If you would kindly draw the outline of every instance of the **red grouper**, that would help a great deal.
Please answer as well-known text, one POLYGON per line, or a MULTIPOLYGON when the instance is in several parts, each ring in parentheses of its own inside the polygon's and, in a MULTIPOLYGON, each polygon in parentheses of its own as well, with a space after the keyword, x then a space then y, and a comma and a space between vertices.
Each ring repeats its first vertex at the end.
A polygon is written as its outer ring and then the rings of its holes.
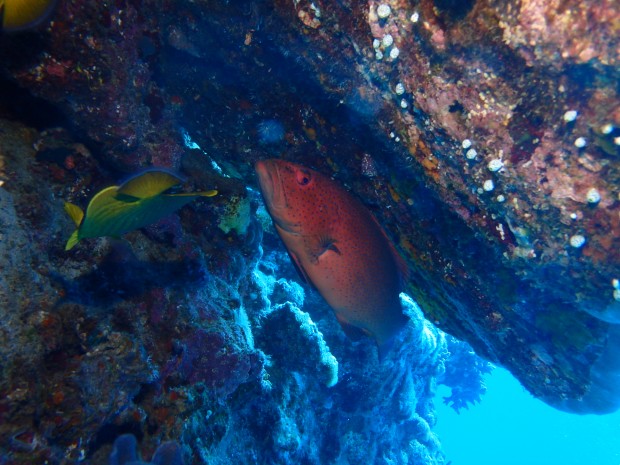
POLYGON ((330 178, 318 172, 277 158, 257 162, 255 166, 264 200, 275 227, 303 279, 314 286, 332 308, 345 333, 353 339, 362 334, 372 337, 378 345, 380 357, 388 350, 394 337, 408 320, 403 314, 399 298, 400 282, 398 259, 386 236, 374 218, 361 202, 330 178))

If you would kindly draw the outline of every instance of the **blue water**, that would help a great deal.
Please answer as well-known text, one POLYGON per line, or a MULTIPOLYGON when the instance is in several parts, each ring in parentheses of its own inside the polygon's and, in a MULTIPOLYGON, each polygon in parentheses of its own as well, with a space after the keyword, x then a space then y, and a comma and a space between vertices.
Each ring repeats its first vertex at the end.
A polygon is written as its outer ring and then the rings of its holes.
POLYGON ((447 462, 452 461, 452 465, 620 465, 620 412, 603 416, 580 416, 559 411, 534 398, 504 369, 496 369, 487 379, 488 390, 480 404, 461 411, 460 416, 444 405, 440 398, 450 391, 442 385, 438 391, 438 398, 436 402, 438 422, 435 429, 440 438, 447 462))

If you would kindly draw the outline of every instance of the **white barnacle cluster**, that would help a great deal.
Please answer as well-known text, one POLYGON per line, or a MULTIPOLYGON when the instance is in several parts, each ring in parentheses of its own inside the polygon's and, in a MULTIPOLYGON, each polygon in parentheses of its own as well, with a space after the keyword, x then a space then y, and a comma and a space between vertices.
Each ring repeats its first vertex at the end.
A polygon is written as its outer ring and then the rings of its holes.
POLYGON ((470 148, 466 153, 465 155, 468 160, 474 160, 477 156, 477 152, 474 148, 470 148))
POLYGON ((578 149, 584 148, 587 144, 587 140, 583 137, 578 137, 574 142, 575 147, 580 148, 578 149))
POLYGON ((593 187, 588 190, 586 194, 586 199, 589 204, 594 205, 598 204, 601 200, 601 196, 599 192, 596 188, 593 187))
POLYGON ((569 243, 571 247, 576 248, 580 248, 585 244, 586 240, 584 236, 580 234, 575 234, 569 238, 569 243))
POLYGON ((397 59, 400 54, 400 50, 394 43, 394 37, 390 34, 386 34, 380 39, 375 38, 373 41, 373 47, 375 51, 375 55, 377 60, 381 60, 384 56, 385 52, 393 60, 397 59))
POLYGON ((496 172, 503 168, 504 164, 502 160, 500 159, 492 159, 488 164, 487 166, 488 170, 492 172, 496 172))
POLYGON ((563 116, 564 121, 568 123, 575 121, 578 115, 578 112, 575 110, 569 110, 565 112, 563 116))
MULTIPOLYGON (((373 39, 373 47, 375 51, 375 58, 378 60, 382 60, 386 54, 393 61, 399 57, 400 51, 394 42, 394 38, 391 34, 387 33, 382 37, 373 39)), ((371 17, 374 16, 375 20, 383 21, 384 22, 389 18, 393 11, 388 3, 382 3, 376 8, 376 12, 371 9, 371 17)))
POLYGON ((380 4, 377 8, 377 16, 381 19, 385 19, 390 16, 391 12, 391 8, 388 4, 382 3, 384 4, 380 4))
POLYGON ((466 138, 461 142, 461 146, 465 151, 465 157, 469 160, 475 160, 478 154, 476 150, 472 146, 473 144, 471 140, 466 138))

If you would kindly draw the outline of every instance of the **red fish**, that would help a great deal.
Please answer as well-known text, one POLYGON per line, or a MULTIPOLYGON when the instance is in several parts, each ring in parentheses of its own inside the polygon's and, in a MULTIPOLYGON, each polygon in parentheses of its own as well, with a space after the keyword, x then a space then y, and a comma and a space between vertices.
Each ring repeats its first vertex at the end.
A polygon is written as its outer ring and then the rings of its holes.
POLYGON ((373 338, 379 348, 380 355, 387 351, 394 337, 408 320, 403 314, 399 298, 400 286, 399 269, 395 252, 381 228, 363 204, 330 178, 318 172, 284 160, 271 159, 257 162, 255 168, 259 178, 261 192, 276 229, 287 249, 302 278, 315 287, 335 312, 336 317, 347 334, 353 338, 362 333, 373 338))

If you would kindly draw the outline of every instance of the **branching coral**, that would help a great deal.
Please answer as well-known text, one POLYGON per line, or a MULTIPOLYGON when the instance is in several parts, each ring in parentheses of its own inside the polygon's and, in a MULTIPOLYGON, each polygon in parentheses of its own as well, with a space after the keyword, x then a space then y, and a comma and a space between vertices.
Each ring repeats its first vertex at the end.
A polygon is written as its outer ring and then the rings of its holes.
POLYGON ((447 336, 449 354, 445 364, 445 373, 439 378, 439 382, 447 386, 451 389, 451 394, 443 399, 445 404, 451 406, 458 414, 461 408, 468 409, 470 404, 474 405, 479 402, 486 391, 486 386, 484 380, 484 376, 490 373, 494 368, 492 364, 478 357, 467 343, 458 340, 453 337, 447 336))

